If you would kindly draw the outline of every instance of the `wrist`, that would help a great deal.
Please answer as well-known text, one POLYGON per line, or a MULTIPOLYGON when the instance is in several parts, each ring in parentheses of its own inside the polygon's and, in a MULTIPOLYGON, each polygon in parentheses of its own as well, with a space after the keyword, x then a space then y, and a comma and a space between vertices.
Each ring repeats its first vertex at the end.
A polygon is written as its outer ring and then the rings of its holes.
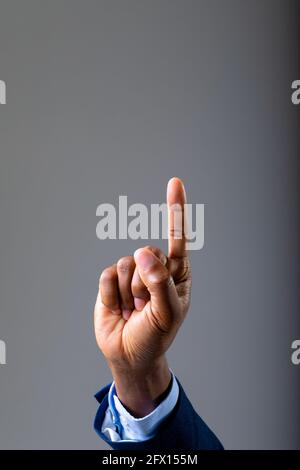
POLYGON ((111 371, 114 379, 116 392, 119 399, 125 408, 134 416, 138 418, 144 417, 153 411, 160 403, 171 382, 171 375, 166 358, 163 356, 154 361, 154 363, 142 369, 135 369, 131 367, 121 367, 110 364, 111 371))

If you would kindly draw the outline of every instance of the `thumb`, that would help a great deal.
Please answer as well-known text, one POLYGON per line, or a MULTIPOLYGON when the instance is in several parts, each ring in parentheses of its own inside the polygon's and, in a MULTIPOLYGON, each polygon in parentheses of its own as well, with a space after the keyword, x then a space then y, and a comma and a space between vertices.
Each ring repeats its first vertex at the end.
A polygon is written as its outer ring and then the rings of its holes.
POLYGON ((180 307, 179 300, 173 279, 167 268, 154 253, 147 248, 140 248, 134 254, 134 256, 137 268, 142 281, 145 285, 150 294, 151 308, 153 314, 156 315, 156 319, 162 323, 162 325, 170 325, 170 321, 179 316, 180 314, 180 307))

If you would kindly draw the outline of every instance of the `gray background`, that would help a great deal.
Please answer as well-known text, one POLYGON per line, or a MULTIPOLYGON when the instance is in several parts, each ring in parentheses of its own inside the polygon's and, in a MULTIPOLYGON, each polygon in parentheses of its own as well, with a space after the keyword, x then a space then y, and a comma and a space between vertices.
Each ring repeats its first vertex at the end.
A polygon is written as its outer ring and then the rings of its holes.
POLYGON ((7 342, 7 366, 0 366, 0 448, 105 448, 91 427, 96 408, 93 393, 110 380, 110 374, 93 338, 92 313, 100 270, 144 243, 140 241, 99 241, 96 237, 96 207, 103 202, 117 203, 119 194, 127 194, 130 202, 155 203, 164 201, 166 181, 175 174, 185 179, 190 202, 206 204, 204 250, 191 253, 195 286, 190 314, 170 352, 170 365, 182 382, 195 407, 228 448, 300 448, 299 369, 290 363, 291 343, 300 336, 298 283, 299 279, 299 109, 291 104, 291 81, 300 78, 298 37, 299 1, 169 1, 165 0, 131 1, 32 1, 0 0, 0 78, 7 82, 7 105, 0 107, 0 219, 1 227, 0 338, 7 342))

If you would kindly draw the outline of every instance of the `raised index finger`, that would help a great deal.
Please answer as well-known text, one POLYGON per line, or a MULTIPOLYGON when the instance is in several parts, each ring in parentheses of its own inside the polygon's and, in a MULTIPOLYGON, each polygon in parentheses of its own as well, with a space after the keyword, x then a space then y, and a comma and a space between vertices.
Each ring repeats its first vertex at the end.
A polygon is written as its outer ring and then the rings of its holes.
POLYGON ((186 216, 185 212, 186 196, 185 189, 182 181, 178 177, 174 177, 169 180, 167 188, 168 223, 168 254, 169 258, 180 258, 186 256, 186 241, 185 232, 186 216))

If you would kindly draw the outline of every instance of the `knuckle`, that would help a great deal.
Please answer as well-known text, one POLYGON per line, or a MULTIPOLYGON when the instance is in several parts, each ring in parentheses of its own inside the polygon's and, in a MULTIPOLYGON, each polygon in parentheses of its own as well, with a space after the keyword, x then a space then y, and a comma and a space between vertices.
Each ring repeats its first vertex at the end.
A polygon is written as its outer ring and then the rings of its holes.
POLYGON ((115 276, 115 272, 113 266, 112 266, 105 268, 102 272, 100 276, 99 284, 104 284, 102 283, 111 282, 114 278, 115 276))
POLYGON ((183 232, 182 228, 178 227, 171 227, 169 230, 169 234, 171 238, 178 239, 182 239, 183 237, 183 232))
POLYGON ((191 267, 189 259, 186 257, 182 260, 181 264, 180 269, 179 275, 180 274, 178 281, 183 281, 189 279, 191 276, 191 267))
POLYGON ((117 268, 118 272, 127 274, 128 273, 132 270, 132 257, 128 256, 127 256, 120 258, 117 263, 117 268))
POLYGON ((191 276, 191 267, 190 262, 187 256, 186 257, 169 259, 168 264, 170 270, 175 279, 175 283, 179 283, 187 280, 192 277, 191 276))

